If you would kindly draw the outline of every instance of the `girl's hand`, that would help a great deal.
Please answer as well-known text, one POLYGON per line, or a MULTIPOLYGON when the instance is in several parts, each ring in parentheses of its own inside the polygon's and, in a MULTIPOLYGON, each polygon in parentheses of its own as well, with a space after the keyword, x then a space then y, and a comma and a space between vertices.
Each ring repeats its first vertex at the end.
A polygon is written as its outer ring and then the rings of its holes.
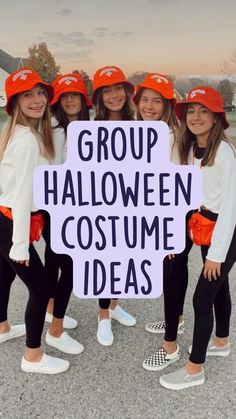
POLYGON ((29 267, 29 260, 17 260, 11 259, 16 263, 23 264, 27 267, 29 267))
POLYGON ((219 262, 214 262, 207 259, 206 259, 203 272, 204 278, 208 279, 210 282, 212 279, 217 280, 221 273, 221 263, 219 262))

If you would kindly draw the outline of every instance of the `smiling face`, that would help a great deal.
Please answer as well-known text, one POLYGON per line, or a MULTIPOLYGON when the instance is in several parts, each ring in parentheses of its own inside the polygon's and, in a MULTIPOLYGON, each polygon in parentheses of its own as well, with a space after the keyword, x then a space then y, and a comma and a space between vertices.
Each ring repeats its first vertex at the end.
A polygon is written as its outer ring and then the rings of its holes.
POLYGON ((141 116, 144 121, 154 121, 161 120, 164 112, 164 103, 163 98, 161 94, 153 90, 145 88, 142 93, 138 106, 138 109, 141 116))
POLYGON ((215 121, 214 113, 204 106, 198 103, 195 103, 188 105, 186 116, 186 121, 188 129, 195 135, 198 143, 202 146, 206 146, 210 133, 215 121))
POLYGON ((121 113, 123 107, 124 107, 126 100, 126 94, 125 89, 122 83, 117 83, 119 84, 115 84, 103 88, 102 97, 105 108, 109 111, 110 115, 110 119, 116 115, 121 113))
POLYGON ((30 90, 19 94, 19 101, 18 101, 21 111, 34 126, 37 126, 39 120, 43 117, 48 101, 45 90, 41 85, 37 85, 30 90))
POLYGON ((74 92, 67 92, 69 93, 64 93, 61 95, 59 100, 62 108, 66 115, 69 121, 71 121, 76 120, 82 108, 82 104, 81 97, 80 93, 74 92))

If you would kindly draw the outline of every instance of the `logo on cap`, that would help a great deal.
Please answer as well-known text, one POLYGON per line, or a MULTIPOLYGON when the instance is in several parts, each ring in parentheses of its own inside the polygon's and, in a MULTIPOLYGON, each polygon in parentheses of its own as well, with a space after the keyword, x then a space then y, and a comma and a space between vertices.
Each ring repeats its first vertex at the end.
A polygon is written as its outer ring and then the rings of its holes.
POLYGON ((150 78, 155 79, 156 82, 159 83, 165 82, 167 85, 169 82, 170 81, 166 78, 162 76, 156 74, 154 75, 150 78))
POLYGON ((190 98, 192 99, 193 98, 198 94, 203 94, 204 95, 206 93, 205 90, 199 89, 195 89, 197 90, 193 90, 190 94, 190 98))
POLYGON ((104 75, 104 74, 110 77, 110 75, 111 77, 113 72, 117 72, 117 69, 113 67, 109 67, 104 69, 100 72, 100 76, 104 75))
POLYGON ((77 78, 72 76, 68 76, 70 77, 63 77, 63 78, 59 80, 59 84, 65 83, 66 85, 70 85, 73 81, 76 82, 78 82, 77 78))
POLYGON ((32 74, 32 71, 30 70, 22 70, 20 71, 14 75, 12 80, 15 82, 19 77, 22 80, 26 80, 27 78, 27 74, 32 74))

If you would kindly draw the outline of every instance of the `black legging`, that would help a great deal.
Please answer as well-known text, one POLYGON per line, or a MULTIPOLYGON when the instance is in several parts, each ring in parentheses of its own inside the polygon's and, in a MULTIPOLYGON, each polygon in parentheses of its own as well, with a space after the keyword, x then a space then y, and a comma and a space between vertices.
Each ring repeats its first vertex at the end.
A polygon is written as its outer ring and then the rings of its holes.
MULTIPOLYGON (((110 305, 111 299, 99 299, 99 308, 104 309, 108 309, 110 305)), ((113 300, 118 300, 114 298, 113 300)))
POLYGON ((188 284, 188 256, 193 244, 188 235, 187 224, 192 212, 189 212, 186 217, 186 246, 183 252, 175 255, 175 257, 170 260, 167 256, 164 260, 163 267, 164 274, 163 275, 163 285, 164 305, 165 321, 166 325, 165 330, 165 341, 174 341, 177 339, 177 335, 179 316, 183 314, 183 310, 186 292, 188 284))
MULTIPOLYGON (((228 275, 236 259, 236 227, 234 233, 226 258, 225 262, 221 264, 221 275, 215 280, 210 281, 204 278, 202 271, 197 284, 193 298, 193 302, 195 317, 192 351, 190 357, 190 361, 197 364, 200 364, 205 362, 207 348, 213 328, 214 319, 213 312, 213 306, 214 306, 216 325, 216 337, 225 337, 229 336, 229 330, 231 310, 231 300, 228 279, 228 275)), ((203 261, 205 261, 208 249, 207 245, 201 247, 203 261)))
POLYGON ((38 348, 41 344, 41 336, 44 324, 46 309, 50 293, 48 280, 42 263, 35 249, 32 244, 29 246, 30 262, 29 267, 12 261, 9 257, 9 253, 12 245, 12 238, 13 222, 9 219, 0 213, 0 322, 3 322, 7 320, 7 312, 11 285, 17 274, 27 287, 29 292, 29 298, 27 304, 25 313, 26 333, 26 345, 30 348, 38 348))
POLYGON ((45 224, 43 232, 43 237, 45 241, 46 245, 45 252, 45 269, 50 282, 51 289, 51 293, 50 297, 54 299, 54 307, 53 314, 55 318, 63 319, 69 302, 70 297, 73 287, 73 264, 72 260, 70 256, 65 254, 58 254, 53 252, 50 246, 50 216, 47 212, 43 211, 43 215, 45 220, 45 224), (59 274, 59 268, 60 270, 60 277, 59 274))

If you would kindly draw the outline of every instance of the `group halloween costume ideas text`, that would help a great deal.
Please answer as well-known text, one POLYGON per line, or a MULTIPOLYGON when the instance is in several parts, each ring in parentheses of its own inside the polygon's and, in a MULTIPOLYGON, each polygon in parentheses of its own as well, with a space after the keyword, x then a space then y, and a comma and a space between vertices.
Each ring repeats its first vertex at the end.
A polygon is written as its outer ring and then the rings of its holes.
MULTIPOLYGON (((183 308, 188 279, 188 255, 194 241, 201 245, 203 268, 197 284, 193 299, 195 318, 192 344, 189 348, 190 358, 186 366, 174 372, 160 377, 160 384, 169 389, 177 390, 205 383, 205 376, 203 366, 206 356, 226 356, 230 354, 229 329, 231 306, 228 275, 236 259, 236 199, 235 195, 236 179, 236 161, 234 148, 227 139, 224 131, 228 126, 221 96, 215 89, 205 86, 198 86, 192 89, 185 100, 176 104, 173 86, 168 76, 158 73, 150 73, 136 88, 127 80, 122 70, 115 66, 108 66, 98 69, 94 76, 92 101, 95 109, 95 120, 134 120, 135 105, 137 109, 137 119, 149 121, 161 120, 168 123, 170 159, 176 164, 197 164, 203 172, 203 200, 201 208, 186 216, 186 247, 181 254, 171 255, 164 260, 164 321, 147 323, 146 330, 157 333, 165 333, 163 345, 152 355, 144 360, 143 367, 148 370, 158 371, 179 360, 180 350, 176 335, 184 331, 183 308), (216 324, 215 338, 210 341, 213 324, 212 306, 214 308, 216 324), (195 231, 196 219, 200 226, 201 239, 196 240, 195 231), (203 241, 207 225, 210 241, 203 241)), ((13 73, 6 81, 7 109, 9 119, 1 135, 0 156, 0 343, 26 334, 26 349, 21 364, 22 371, 53 374, 65 371, 70 367, 68 361, 46 355, 41 348, 41 336, 47 307, 46 321, 51 323, 45 339, 48 344, 66 353, 79 354, 85 349, 76 339, 72 339, 62 328, 75 328, 78 321, 65 315, 72 288, 72 262, 69 256, 55 254, 50 247, 50 219, 47 213, 38 211, 32 204, 33 171, 35 167, 42 164, 60 164, 66 160, 66 130, 70 121, 89 120, 90 101, 81 75, 71 73, 57 77, 52 86, 42 81, 34 70, 25 68, 13 73), (26 310, 25 325, 10 326, 7 320, 7 309, 10 287, 17 273, 29 290, 29 299, 26 310), (35 212, 42 221, 41 228, 46 242, 44 267, 31 241, 33 229, 32 222, 35 212), (49 101, 51 101, 52 118, 50 118, 49 101)), ((137 320, 123 309, 116 300, 100 299, 97 335, 98 342, 105 346, 112 345, 114 338, 111 325, 111 318, 127 326, 134 326, 137 320)))

